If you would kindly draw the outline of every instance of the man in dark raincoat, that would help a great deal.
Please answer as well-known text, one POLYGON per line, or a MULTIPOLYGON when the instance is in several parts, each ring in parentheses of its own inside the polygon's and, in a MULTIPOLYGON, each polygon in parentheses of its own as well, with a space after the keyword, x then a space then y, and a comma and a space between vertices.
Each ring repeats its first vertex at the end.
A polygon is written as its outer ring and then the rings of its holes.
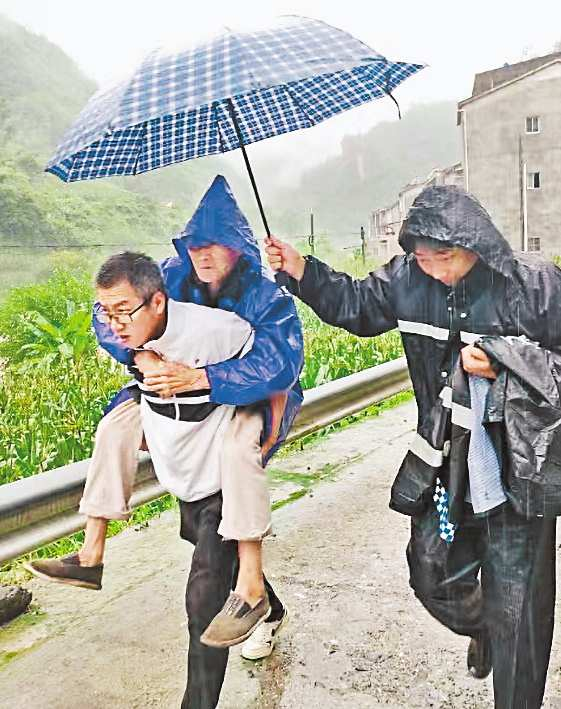
POLYGON ((301 257, 291 246, 273 238, 267 248, 271 266, 290 275, 289 289, 314 309, 324 321, 361 336, 374 336, 398 327, 401 333, 418 407, 418 430, 392 489, 391 508, 412 516, 411 538, 407 551, 411 585, 417 596, 432 615, 455 632, 472 638, 468 651, 468 667, 475 676, 484 677, 493 669, 495 704, 499 709, 537 709, 541 706, 551 646, 555 592, 554 561, 556 520, 538 511, 559 509, 561 486, 525 486, 526 494, 534 497, 532 504, 521 505, 509 486, 513 476, 507 465, 498 470, 500 497, 489 511, 476 515, 469 498, 470 487, 464 488, 453 541, 442 537, 441 518, 433 500, 437 477, 446 485, 450 464, 445 446, 437 449, 434 412, 438 401, 446 400, 460 357, 463 370, 470 376, 491 381, 497 375, 488 356, 473 344, 483 335, 522 337, 550 351, 561 347, 561 272, 552 264, 524 254, 514 254, 478 201, 461 189, 446 186, 426 188, 416 199, 398 237, 405 252, 360 281, 335 271, 312 256, 301 257), (537 498, 546 494, 556 496, 555 504, 544 504, 537 498))

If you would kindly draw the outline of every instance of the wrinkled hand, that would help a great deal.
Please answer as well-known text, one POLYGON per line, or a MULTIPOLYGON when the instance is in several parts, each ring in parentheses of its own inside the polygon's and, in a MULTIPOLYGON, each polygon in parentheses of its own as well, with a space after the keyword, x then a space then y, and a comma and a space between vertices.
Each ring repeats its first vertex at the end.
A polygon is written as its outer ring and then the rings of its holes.
POLYGON ((147 368, 144 372, 144 387, 159 394, 164 398, 168 398, 177 394, 190 391, 209 388, 209 383, 204 369, 194 369, 182 364, 175 362, 160 361, 156 366, 147 368))
POLYGON ((464 371, 470 374, 491 379, 495 379, 497 375, 493 369, 489 358, 485 352, 473 345, 465 346, 461 351, 461 358, 464 371))
POLYGON ((276 442, 278 438, 280 427, 286 406, 287 400, 287 393, 281 391, 281 393, 271 396, 269 404, 270 403, 272 418, 271 427, 271 431, 268 437, 261 447, 263 457, 265 457, 276 442))
POLYGON ((275 271, 284 271, 298 281, 302 279, 306 263, 304 258, 290 245, 273 236, 265 239, 266 251, 271 268, 275 271))
POLYGON ((161 357, 153 351, 147 350, 143 350, 135 353, 134 358, 134 363, 141 373, 144 374, 146 369, 153 369, 159 366, 163 361, 161 357))

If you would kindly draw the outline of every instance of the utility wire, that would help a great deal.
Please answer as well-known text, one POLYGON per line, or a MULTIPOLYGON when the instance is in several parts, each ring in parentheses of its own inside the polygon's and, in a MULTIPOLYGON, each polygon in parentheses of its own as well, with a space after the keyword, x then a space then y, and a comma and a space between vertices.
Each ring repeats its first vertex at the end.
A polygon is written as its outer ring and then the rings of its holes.
MULTIPOLYGON (((68 244, 0 244, 0 250, 23 250, 44 249, 65 250, 72 249, 81 250, 106 247, 109 248, 131 247, 149 246, 169 246, 171 243, 169 239, 162 242, 140 242, 108 243, 68 244)), ((325 237, 350 236, 359 234, 359 232, 321 232, 314 235, 318 237, 325 237)), ((297 234, 283 237, 290 240, 305 238, 310 234, 297 234)), ((258 239, 259 242, 264 239, 258 239)))
POLYGON ((108 243, 78 244, 38 244, 22 245, 10 244, 6 245, 0 244, 0 249, 8 250, 9 249, 30 250, 39 248, 44 249, 88 249, 102 247, 109 247, 114 248, 118 247, 157 246, 163 246, 170 245, 170 240, 163 242, 145 242, 108 243))

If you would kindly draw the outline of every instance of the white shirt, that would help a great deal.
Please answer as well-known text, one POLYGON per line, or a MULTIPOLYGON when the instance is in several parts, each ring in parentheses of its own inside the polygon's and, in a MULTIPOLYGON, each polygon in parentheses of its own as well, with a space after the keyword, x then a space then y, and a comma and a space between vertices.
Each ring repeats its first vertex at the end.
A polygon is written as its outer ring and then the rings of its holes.
MULTIPOLYGON (((163 487, 184 501, 197 501, 221 490, 220 450, 224 434, 235 410, 234 406, 220 405, 200 422, 178 420, 180 406, 185 406, 210 400, 208 396, 187 399, 174 396, 168 399, 153 398, 147 392, 141 399, 141 414, 144 432, 156 474, 163 487), (160 404, 169 403, 176 407, 177 419, 172 419, 151 410, 148 401, 160 404)), ((183 363, 191 367, 202 367, 227 360, 250 349, 253 339, 252 329, 248 323, 233 313, 215 308, 169 300, 166 329, 160 338, 146 343, 143 349, 152 350, 167 360, 183 363)))

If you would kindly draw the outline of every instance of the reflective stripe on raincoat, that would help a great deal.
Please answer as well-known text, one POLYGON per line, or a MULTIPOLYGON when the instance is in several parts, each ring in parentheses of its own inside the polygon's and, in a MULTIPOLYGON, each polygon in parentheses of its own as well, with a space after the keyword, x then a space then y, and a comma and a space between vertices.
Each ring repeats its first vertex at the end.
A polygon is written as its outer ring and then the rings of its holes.
MULTIPOLYGON (((425 189, 416 199, 400 232, 400 243, 405 252, 360 281, 338 272, 313 257, 308 257, 303 277, 299 283, 292 280, 288 286, 326 322, 361 336, 374 336, 395 328, 400 330, 418 407, 417 431, 392 491, 391 507, 406 514, 419 515, 431 500, 437 475, 446 481, 447 452, 443 447, 439 429, 441 417, 435 420, 436 403, 449 397, 452 379, 461 347, 478 341, 484 336, 523 336, 547 350, 561 352, 561 271, 553 264, 528 254, 515 253, 493 224, 488 214, 475 198, 462 190, 451 186, 434 186, 425 189), (480 258, 469 273, 453 288, 423 273, 414 256, 416 239, 428 237, 441 243, 444 248, 458 246, 475 252, 480 258)), ((536 500, 525 499, 524 507, 531 517, 540 510, 561 510, 561 486, 543 486, 539 483, 524 492, 536 500), (552 495, 556 498, 540 504, 539 495, 552 495)), ((515 493, 508 488, 511 471, 502 472, 507 494, 515 493)))

